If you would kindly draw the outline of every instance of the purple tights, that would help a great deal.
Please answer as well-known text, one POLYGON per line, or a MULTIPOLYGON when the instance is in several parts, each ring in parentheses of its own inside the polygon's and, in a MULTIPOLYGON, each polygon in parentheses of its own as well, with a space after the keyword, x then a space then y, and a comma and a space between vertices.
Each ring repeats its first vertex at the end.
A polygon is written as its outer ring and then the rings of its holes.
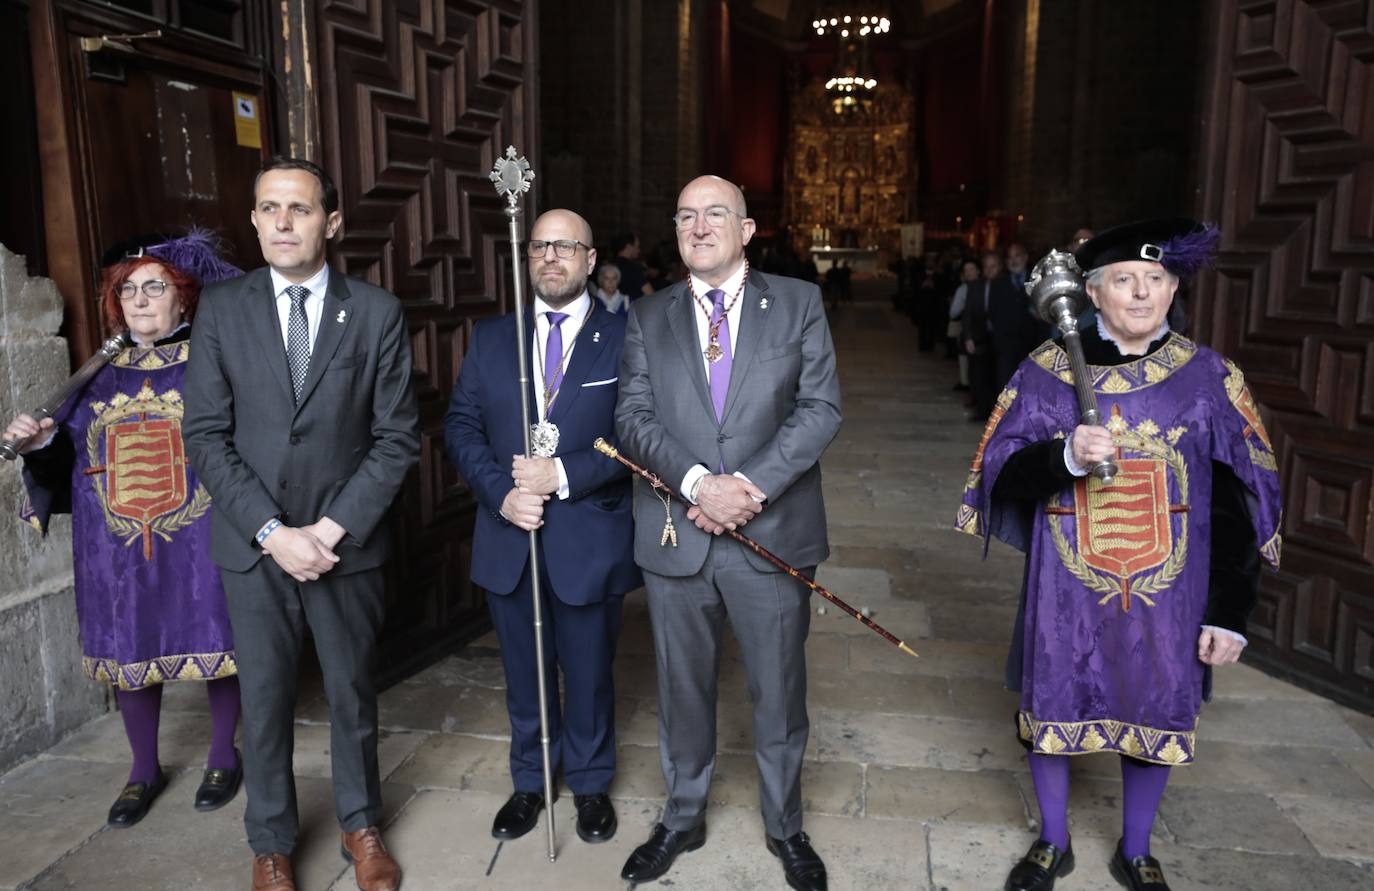
MULTIPOLYGON (((116 696, 133 756, 133 763, 128 782, 153 782, 159 774, 158 734, 163 685, 156 684, 139 690, 116 690, 116 696)), ((206 686, 212 721, 212 738, 207 763, 208 768, 232 769, 236 764, 234 737, 240 712, 239 683, 236 676, 207 681, 206 686)))
POLYGON ((1159 804, 1170 773, 1169 766, 1142 762, 1122 756, 1121 765, 1123 785, 1123 823, 1122 852, 1128 862, 1136 857, 1150 855, 1150 835, 1159 804))
MULTIPOLYGON (((1123 817, 1122 850, 1127 860, 1150 854, 1150 835, 1158 807, 1169 776, 1168 766, 1145 763, 1122 756, 1121 765, 1123 785, 1123 817)), ((1041 820, 1040 838, 1065 851, 1069 846, 1068 805, 1070 758, 1063 756, 1054 756, 1030 753, 1028 759, 1039 805, 1041 820)))
POLYGON ((1041 827, 1040 838, 1061 850, 1068 850, 1070 839, 1068 824, 1068 803, 1070 758, 1063 756, 1045 755, 1033 752, 1027 755, 1041 815, 1041 827))

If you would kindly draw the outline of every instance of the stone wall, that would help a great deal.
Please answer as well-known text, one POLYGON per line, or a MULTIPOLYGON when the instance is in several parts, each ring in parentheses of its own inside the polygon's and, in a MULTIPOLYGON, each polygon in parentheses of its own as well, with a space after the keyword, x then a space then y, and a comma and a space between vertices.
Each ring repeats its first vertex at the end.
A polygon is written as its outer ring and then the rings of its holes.
POLYGON ((540 4, 540 102, 542 155, 536 181, 542 209, 565 205, 589 219, 598 246, 604 250, 616 233, 638 231, 644 251, 673 234, 668 222, 677 194, 686 181, 701 172, 701 64, 706 14, 703 0, 646 3, 641 0, 617 0, 602 4, 577 3, 572 0, 552 0, 540 4))
MULTIPOLYGON (((24 496, 18 463, 0 462, 0 590, 0 770, 50 745, 67 732, 110 709, 107 687, 85 679, 82 670, 72 584, 70 517, 55 517, 46 539, 17 518, 24 496)), ((66 342, 56 334, 62 319, 62 299, 52 280, 27 276, 25 259, 0 245, 0 418, 5 425, 15 413, 30 409, 67 378, 69 366, 66 342)))

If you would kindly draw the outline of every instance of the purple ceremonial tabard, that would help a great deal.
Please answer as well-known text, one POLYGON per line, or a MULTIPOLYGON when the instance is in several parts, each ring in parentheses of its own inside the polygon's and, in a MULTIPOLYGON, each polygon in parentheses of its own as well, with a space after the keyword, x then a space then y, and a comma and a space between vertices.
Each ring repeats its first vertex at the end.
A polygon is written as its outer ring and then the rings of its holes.
MULTIPOLYGON (((161 346, 125 349, 64 407, 57 420, 76 448, 70 477, 76 602, 86 675, 129 690, 172 680, 204 680, 236 674, 232 635, 219 573, 208 557, 211 499, 187 463, 181 434, 182 388, 189 343, 185 341, 161 346)), ((29 495, 22 517, 43 532, 54 509, 67 502, 67 492, 43 486, 27 468, 24 476, 29 495)))
POLYGON ((1031 443, 1068 436, 1079 416, 1067 353, 1049 341, 1023 362, 998 400, 971 467, 957 521, 959 530, 988 539, 989 533, 1027 553, 1020 734, 1038 753, 1070 755, 1110 750, 1164 765, 1191 763, 1203 693, 1204 666, 1195 654, 1209 584, 1211 469, 1214 459, 1228 465, 1248 491, 1249 510, 1263 557, 1277 568, 1280 548, 1280 497, 1275 455, 1240 370, 1214 352, 1173 333, 1154 354, 1115 367, 1090 366, 1099 407, 1117 446, 1120 474, 1109 487, 1090 477, 1029 510, 1023 503, 993 501, 992 491, 1007 458, 1031 443))

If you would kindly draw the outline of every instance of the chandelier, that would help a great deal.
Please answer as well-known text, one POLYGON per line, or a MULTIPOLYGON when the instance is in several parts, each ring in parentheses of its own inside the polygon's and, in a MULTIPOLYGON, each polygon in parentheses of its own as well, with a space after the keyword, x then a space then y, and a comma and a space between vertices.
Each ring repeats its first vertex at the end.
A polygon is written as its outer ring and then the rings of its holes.
POLYGON ((871 34, 882 34, 890 31, 890 21, 886 16, 872 15, 856 15, 846 13, 812 21, 812 26, 818 36, 824 36, 827 32, 836 33, 843 39, 850 37, 851 33, 859 37, 866 37, 871 34))
POLYGON ((868 37, 889 33, 891 26, 889 18, 870 8, 858 8, 872 5, 858 2, 822 4, 817 19, 812 20, 813 30, 819 38, 834 33, 837 43, 836 61, 833 73, 824 86, 834 111, 837 115, 847 115, 865 108, 871 103, 878 82, 869 63, 868 37))

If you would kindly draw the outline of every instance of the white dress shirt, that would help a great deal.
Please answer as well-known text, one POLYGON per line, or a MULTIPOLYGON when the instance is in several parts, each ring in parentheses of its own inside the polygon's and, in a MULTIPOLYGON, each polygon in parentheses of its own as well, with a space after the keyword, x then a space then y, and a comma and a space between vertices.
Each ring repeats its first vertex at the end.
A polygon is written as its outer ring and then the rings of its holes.
MULTIPOLYGON (((535 410, 538 421, 545 418, 543 364, 547 353, 548 339, 551 328, 547 313, 554 311, 568 314, 560 326, 563 343, 563 370, 565 375, 571 361, 571 357, 577 337, 588 317, 592 299, 585 290, 580 296, 559 310, 554 310, 536 294, 533 301, 534 322, 535 326, 534 341, 536 348, 529 358, 532 368, 535 396, 535 410)), ((555 495, 561 500, 567 500, 570 496, 569 484, 561 459, 555 456, 554 461, 558 477, 558 488, 555 495)))
MULTIPOLYGON (((312 351, 319 329, 323 312, 323 305, 329 278, 329 268, 327 263, 306 281, 298 283, 309 290, 309 294, 304 302, 304 307, 309 329, 309 341, 312 351)), ((284 348, 289 348, 288 328, 292 301, 286 293, 286 288, 295 284, 287 279, 273 268, 269 267, 269 273, 273 284, 275 304, 282 333, 284 348)))
MULTIPOLYGON (((708 314, 714 311, 713 303, 706 295, 713 287, 693 273, 689 281, 693 294, 694 314, 703 363, 709 383, 712 363, 704 356, 710 341, 710 321, 708 314), (706 311, 701 311, 704 304, 706 311)), ((743 295, 740 291, 745 272, 745 266, 742 262, 740 267, 719 286, 725 295, 724 304, 727 309, 725 316, 729 331, 732 374, 742 315, 743 295), (740 292, 740 299, 734 300, 736 292, 740 292)), ((699 464, 686 471, 678 492, 695 505, 694 488, 701 479, 713 472, 704 465, 699 464)), ((734 476, 749 482, 748 477, 735 471, 734 476)))

